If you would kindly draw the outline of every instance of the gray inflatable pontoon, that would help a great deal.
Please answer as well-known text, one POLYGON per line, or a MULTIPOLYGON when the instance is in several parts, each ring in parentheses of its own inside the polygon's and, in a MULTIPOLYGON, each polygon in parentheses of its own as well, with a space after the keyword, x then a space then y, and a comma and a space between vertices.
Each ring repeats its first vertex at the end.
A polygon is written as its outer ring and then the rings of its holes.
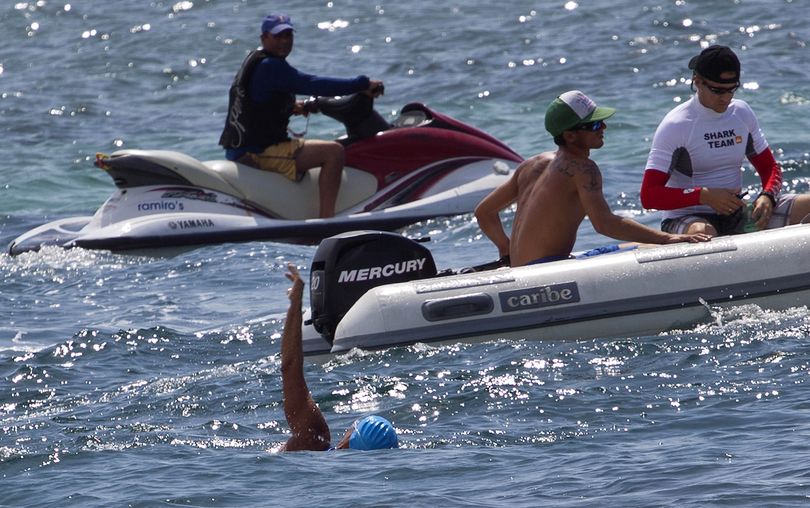
POLYGON ((484 341, 496 339, 554 340, 646 335, 696 324, 710 318, 710 306, 752 304, 775 310, 810 304, 810 225, 797 225, 779 229, 713 239, 708 243, 666 245, 523 267, 435 277, 383 285, 367 290, 340 318, 329 341, 309 325, 305 331, 305 350, 308 355, 341 354, 355 348, 376 350, 420 342, 429 344, 484 341))

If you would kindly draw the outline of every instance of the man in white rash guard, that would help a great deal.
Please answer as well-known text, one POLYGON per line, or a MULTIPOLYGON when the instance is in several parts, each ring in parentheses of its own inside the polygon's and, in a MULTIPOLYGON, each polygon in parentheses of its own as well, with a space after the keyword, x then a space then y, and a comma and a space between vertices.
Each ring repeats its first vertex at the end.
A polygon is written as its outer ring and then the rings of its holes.
POLYGON ((782 173, 761 130, 756 117, 747 103, 733 97, 740 84, 740 61, 729 47, 715 45, 707 48, 689 61, 689 68, 693 70, 692 85, 697 91, 692 98, 669 112, 656 129, 641 188, 641 201, 644 208, 665 210, 661 230, 672 233, 705 233, 712 236, 733 234, 800 223, 810 212, 810 195, 781 194, 782 173), (745 215, 742 188, 742 163, 747 156, 762 181, 762 190, 754 200, 749 219, 745 215))

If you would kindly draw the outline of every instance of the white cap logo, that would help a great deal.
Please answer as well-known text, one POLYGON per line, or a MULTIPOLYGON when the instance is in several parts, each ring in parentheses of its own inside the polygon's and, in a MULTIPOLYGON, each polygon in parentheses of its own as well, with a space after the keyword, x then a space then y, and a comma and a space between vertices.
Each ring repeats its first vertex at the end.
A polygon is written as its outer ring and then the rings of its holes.
POLYGON ((575 112, 580 119, 584 119, 596 109, 596 103, 588 97, 582 92, 578 90, 571 90, 573 91, 566 92, 558 97, 575 112))

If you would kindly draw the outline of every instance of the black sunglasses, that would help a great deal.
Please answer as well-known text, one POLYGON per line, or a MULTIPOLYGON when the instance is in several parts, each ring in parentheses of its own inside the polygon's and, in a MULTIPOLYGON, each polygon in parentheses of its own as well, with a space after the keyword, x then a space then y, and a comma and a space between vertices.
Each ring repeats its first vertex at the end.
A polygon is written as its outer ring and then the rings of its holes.
POLYGON ((581 123, 576 125, 569 130, 576 131, 582 130, 586 131, 590 131, 594 132, 598 131, 604 127, 604 123, 603 120, 592 121, 594 122, 581 123))
POLYGON ((703 83, 705 87, 715 95, 734 94, 741 84, 738 83, 731 87, 719 87, 711 86, 705 83, 703 83))

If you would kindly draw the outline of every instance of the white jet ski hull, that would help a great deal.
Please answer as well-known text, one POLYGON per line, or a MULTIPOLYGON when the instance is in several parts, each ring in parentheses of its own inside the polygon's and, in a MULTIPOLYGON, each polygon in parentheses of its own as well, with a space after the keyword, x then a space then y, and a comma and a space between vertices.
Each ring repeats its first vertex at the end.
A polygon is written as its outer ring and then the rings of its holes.
POLYGON ((177 185, 153 185, 116 190, 93 216, 67 218, 44 224, 16 238, 9 247, 9 252, 14 255, 48 245, 119 251, 133 250, 146 251, 220 243, 256 241, 275 241, 293 243, 313 244, 324 238, 347 231, 369 229, 392 231, 420 221, 432 218, 470 213, 487 194, 510 177, 514 169, 514 162, 504 163, 505 170, 496 171, 493 161, 478 161, 469 166, 479 174, 486 175, 467 182, 455 182, 445 190, 439 190, 421 199, 368 212, 361 211, 366 203, 361 203, 330 219, 287 219, 270 217, 249 203, 215 190, 177 185))

